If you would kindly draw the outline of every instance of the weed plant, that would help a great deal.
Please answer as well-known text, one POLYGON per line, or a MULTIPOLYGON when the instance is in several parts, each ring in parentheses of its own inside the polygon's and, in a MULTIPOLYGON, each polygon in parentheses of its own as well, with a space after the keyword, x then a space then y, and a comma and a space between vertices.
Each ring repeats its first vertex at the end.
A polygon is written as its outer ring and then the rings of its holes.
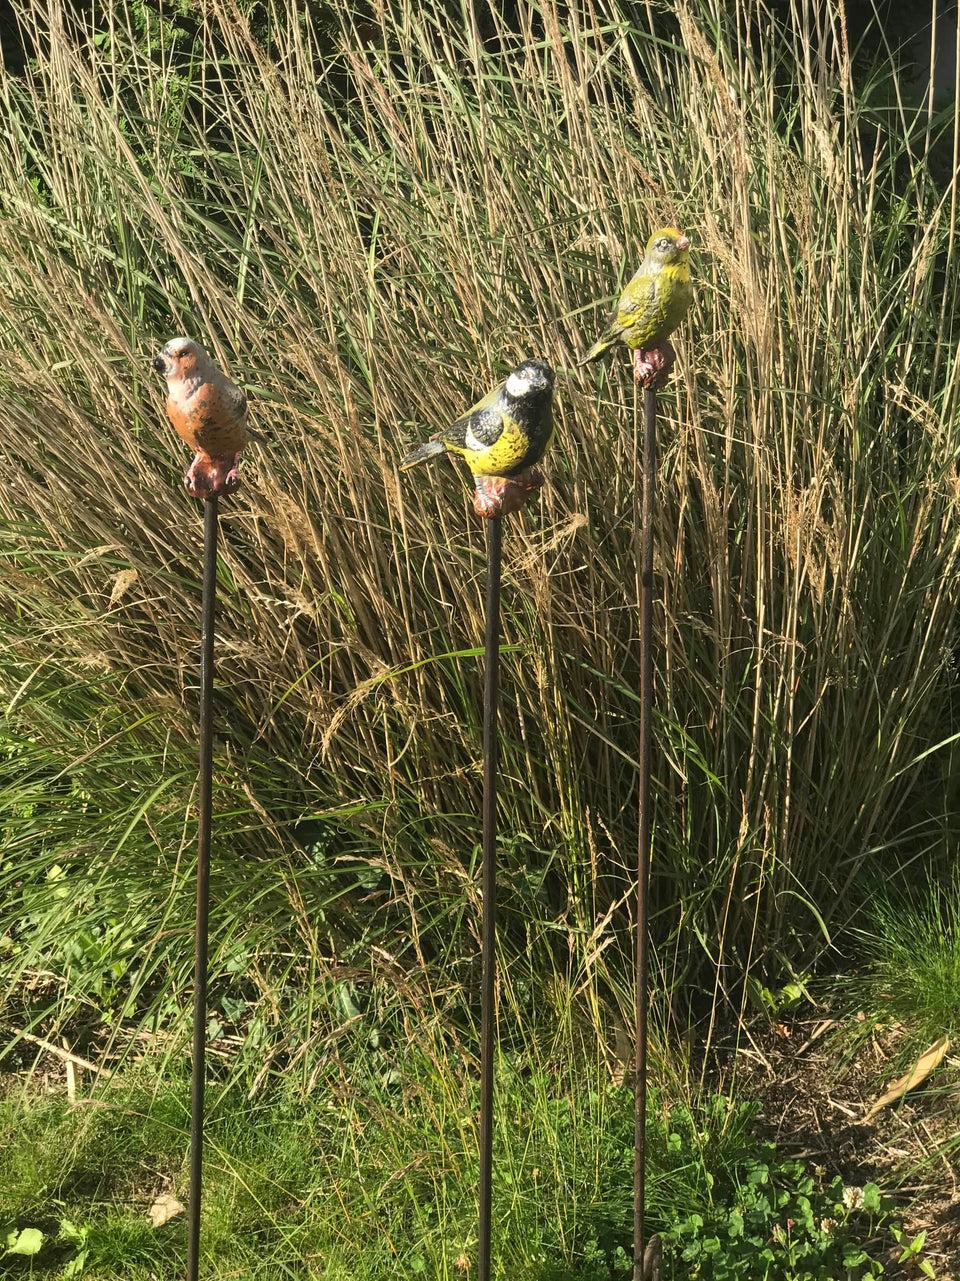
POLYGON ((655 900, 660 978, 682 1027, 686 992, 705 987, 738 1008, 745 974, 790 971, 859 909, 863 869, 882 873, 954 820, 933 803, 958 640, 956 117, 911 105, 893 66, 856 66, 840 15, 686 0, 670 9, 600 0, 519 5, 515 19, 398 0, 362 20, 333 0, 321 31, 300 5, 268 4, 258 33, 230 0, 208 0, 189 23, 107 0, 90 22, 53 0, 20 10, 33 57, 23 76, 0 75, 8 144, 0 151, 0 690, 4 703, 0 923, 10 1026, 50 1038, 67 1017, 78 1041, 100 1029, 175 1028, 190 975, 200 534, 197 510, 178 487, 186 456, 166 424, 149 357, 171 333, 194 334, 252 390, 255 430, 240 494, 226 506, 220 567, 213 969, 220 1018, 313 1066, 363 990, 432 969, 452 1018, 466 1018, 475 994, 483 549, 463 478, 442 467, 400 481, 396 462, 410 442, 438 429, 522 356, 540 355, 558 366, 559 438, 542 498, 509 526, 506 572, 502 772, 505 1000, 515 1014, 558 1024, 584 1017, 605 1043, 630 1006, 626 935, 635 833, 637 408, 625 359, 579 373, 571 361, 597 329, 653 226, 674 221, 694 236, 698 299, 680 340, 678 375, 660 397, 655 900))

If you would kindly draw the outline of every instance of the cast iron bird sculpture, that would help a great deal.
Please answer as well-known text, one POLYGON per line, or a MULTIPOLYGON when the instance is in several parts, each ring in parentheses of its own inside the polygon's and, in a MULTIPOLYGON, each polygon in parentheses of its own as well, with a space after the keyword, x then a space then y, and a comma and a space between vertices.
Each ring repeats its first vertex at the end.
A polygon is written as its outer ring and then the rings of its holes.
POLYGON ((506 379, 446 428, 407 455, 399 465, 405 471, 421 462, 446 452, 458 455, 468 463, 476 484, 475 510, 481 515, 491 516, 518 509, 526 497, 543 483, 541 475, 534 469, 550 445, 554 433, 553 418, 554 370, 543 361, 531 359, 523 362, 513 369, 506 379))
POLYGON ((655 388, 663 384, 676 357, 668 336, 679 326, 691 304, 693 296, 688 258, 690 238, 673 228, 663 228, 650 236, 640 268, 627 284, 605 331, 578 362, 582 366, 596 359, 620 341, 634 352, 634 376, 638 384, 655 388))
POLYGON ((245 393, 222 373, 200 344, 187 337, 177 337, 167 342, 153 361, 153 368, 165 376, 168 390, 166 409, 175 430, 195 452, 195 457, 184 478, 185 487, 192 496, 205 498, 232 493, 239 485, 239 461, 247 440, 247 399, 245 393))

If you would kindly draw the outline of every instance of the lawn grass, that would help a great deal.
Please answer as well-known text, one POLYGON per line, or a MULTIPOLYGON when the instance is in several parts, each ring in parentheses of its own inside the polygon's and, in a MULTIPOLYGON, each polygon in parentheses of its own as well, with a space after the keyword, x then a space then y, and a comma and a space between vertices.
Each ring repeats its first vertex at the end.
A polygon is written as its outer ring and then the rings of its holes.
POLYGON ((856 972, 841 977, 836 984, 839 1006, 859 1010, 862 1022, 843 1039, 855 1046, 877 1028, 886 1031, 892 1069, 899 1066, 906 1072, 917 1057, 934 1042, 946 1036, 955 1047, 960 1041, 960 877, 955 866, 947 877, 920 875, 877 886, 859 941, 856 972))
MULTIPOLYGON (((327 1065, 304 1092, 294 1073, 252 1086, 256 1072, 236 1072, 209 1085, 202 1237, 204 1275, 217 1278, 352 1278, 379 1281, 402 1274, 443 1281, 470 1276, 476 1264, 477 1064, 398 1050, 388 1074, 374 1057, 327 1065)), ((11 1274, 113 1281, 120 1278, 172 1278, 182 1274, 186 1217, 181 1213, 155 1228, 148 1215, 159 1195, 187 1198, 188 1079, 168 1069, 161 1078, 144 1062, 94 1094, 70 1100, 61 1081, 6 1082, 0 1105, 0 1239, 33 1228, 45 1234, 38 1254, 4 1261, 11 1274)), ((890 1248, 890 1208, 870 1184, 865 1214, 844 1203, 843 1184, 784 1156, 752 1134, 754 1107, 719 1096, 687 1099, 676 1079, 652 1092, 649 1131, 648 1228, 665 1234, 667 1276, 736 1277, 755 1264, 767 1281, 836 1278, 840 1258, 860 1259, 856 1277, 874 1275, 869 1261, 890 1248)), ((522 1281, 606 1281, 629 1276, 632 1238, 633 1096, 630 1087, 613 1085, 605 1068, 583 1062, 551 1073, 522 1059, 500 1060, 494 1167, 494 1276, 522 1281)))
MULTIPOLYGON (((209 1085, 203 1232, 206 1276, 336 1276, 339 1265, 357 1278, 384 1278, 401 1272, 440 1278, 463 1276, 476 1252, 476 1068, 400 1055, 387 1076, 376 1062, 317 1075, 307 1095, 288 1077, 248 1098, 250 1079, 209 1085)), ((41 1228, 50 1240, 34 1264, 41 1274, 60 1275, 69 1250, 56 1244, 60 1218, 89 1228, 87 1273, 90 1277, 174 1276, 182 1265, 184 1218, 154 1230, 146 1214, 158 1192, 185 1194, 189 1082, 183 1077, 151 1077, 144 1070, 71 1105, 60 1087, 50 1096, 8 1088, 1 1110, 0 1205, 4 1222, 41 1228)), ((607 1276, 610 1266, 622 1271, 632 1232, 632 1090, 612 1087, 605 1072, 550 1075, 500 1062, 494 1193, 498 1275, 523 1277, 607 1276)), ((720 1109, 705 1129, 690 1110, 653 1094, 651 1220, 665 1222, 668 1207, 692 1212, 709 1196, 708 1166, 719 1178, 749 1147, 745 1132, 749 1114, 720 1109)))
POLYGON ((953 888, 932 887, 927 896, 918 902, 886 901, 877 904, 877 933, 870 941, 877 996, 884 1000, 890 1014, 907 1022, 916 1036, 922 1040, 947 1034, 955 1043, 960 1037, 960 914, 956 879, 953 888))

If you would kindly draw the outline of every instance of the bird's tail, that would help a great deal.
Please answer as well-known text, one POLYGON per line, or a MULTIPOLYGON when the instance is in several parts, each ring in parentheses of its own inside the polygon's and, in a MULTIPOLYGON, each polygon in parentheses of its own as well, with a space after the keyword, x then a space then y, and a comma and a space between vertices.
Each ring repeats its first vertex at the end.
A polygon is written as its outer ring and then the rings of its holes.
POLYGON ((610 337, 605 334, 593 344, 589 350, 578 360, 577 365, 581 367, 595 360, 602 354, 609 349, 612 344, 610 337))
POLYGON ((444 452, 446 447, 440 439, 434 438, 422 444, 407 455, 399 465, 400 470, 406 470, 426 460, 444 452))

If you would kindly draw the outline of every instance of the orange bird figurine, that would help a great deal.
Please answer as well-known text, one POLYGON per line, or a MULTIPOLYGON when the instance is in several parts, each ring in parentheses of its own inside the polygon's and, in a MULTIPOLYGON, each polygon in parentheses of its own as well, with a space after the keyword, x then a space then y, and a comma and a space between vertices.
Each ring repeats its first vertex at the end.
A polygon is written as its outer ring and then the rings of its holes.
POLYGON ((200 344, 186 337, 177 337, 167 342, 153 361, 153 368, 165 376, 168 388, 166 408, 175 430, 197 454, 184 478, 185 487, 192 496, 205 498, 232 493, 239 485, 239 461, 247 440, 247 399, 245 393, 222 373, 200 344))

